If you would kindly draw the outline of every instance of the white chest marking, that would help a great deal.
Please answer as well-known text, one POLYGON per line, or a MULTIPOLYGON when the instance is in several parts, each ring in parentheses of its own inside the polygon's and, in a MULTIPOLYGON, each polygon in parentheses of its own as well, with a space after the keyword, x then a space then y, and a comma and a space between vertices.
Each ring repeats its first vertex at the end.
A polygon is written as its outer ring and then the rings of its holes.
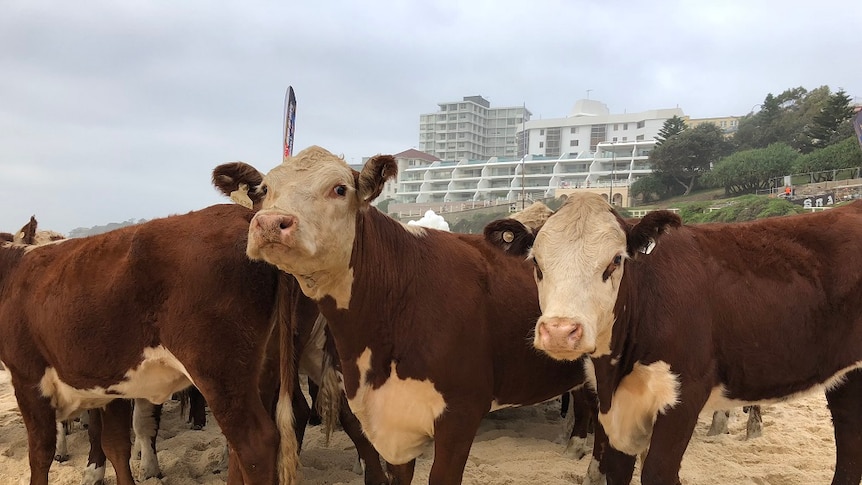
POLYGON ((659 413, 663 413, 677 404, 679 396, 679 377, 671 372, 669 365, 661 360, 648 365, 635 363, 632 372, 624 377, 614 392, 609 412, 599 414, 599 419, 605 430, 612 446, 618 450, 631 455, 637 455, 648 447, 653 427, 659 413))
POLYGON ((186 369, 173 354, 162 346, 144 349, 142 361, 137 367, 126 372, 124 380, 107 388, 97 387, 89 389, 77 389, 62 381, 53 367, 48 367, 40 382, 42 394, 51 400, 51 404, 57 411, 57 419, 65 419, 77 410, 101 407, 118 398, 141 398, 156 404, 164 403, 172 394, 187 387, 193 383, 186 369))
POLYGON ((401 379, 396 375, 394 362, 391 366, 389 378, 381 387, 374 389, 366 381, 365 376, 370 368, 371 350, 366 348, 357 360, 359 370, 360 382, 355 398, 349 400, 350 407, 361 423, 367 437, 385 460, 394 464, 404 464, 420 455, 424 446, 433 439, 435 421, 447 407, 443 397, 430 380, 401 379))

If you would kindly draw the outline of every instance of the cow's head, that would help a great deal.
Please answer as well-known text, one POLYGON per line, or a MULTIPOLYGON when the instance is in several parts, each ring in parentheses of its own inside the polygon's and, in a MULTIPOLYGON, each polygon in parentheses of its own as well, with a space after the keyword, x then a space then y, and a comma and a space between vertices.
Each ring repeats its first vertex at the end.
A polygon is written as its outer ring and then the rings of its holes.
MULTIPOLYGON (((247 252, 252 259, 266 261, 289 273, 295 275, 306 295, 316 299, 331 295, 340 307, 347 306, 352 281, 352 270, 349 266, 356 232, 356 220, 358 212, 366 210, 381 191, 386 180, 396 175, 397 165, 393 156, 379 155, 371 158, 365 165, 361 173, 350 168, 343 159, 322 148, 313 146, 288 159, 264 176, 258 190, 263 194, 259 204, 260 209, 250 223, 247 252)), ((227 174, 238 184, 247 181, 235 173, 227 174)), ((249 166, 242 164, 241 169, 246 170, 249 166)))
POLYGON ((521 241, 521 246, 532 246, 526 256, 533 261, 542 315, 536 323, 534 345, 556 359, 574 360, 587 353, 599 356, 609 353, 615 305, 626 262, 641 252, 651 251, 660 234, 669 226, 678 226, 680 221, 677 215, 664 211, 651 212, 633 226, 624 221, 600 195, 589 193, 572 195, 562 207, 548 219, 531 240, 531 230, 525 226, 510 228, 513 240, 521 241))

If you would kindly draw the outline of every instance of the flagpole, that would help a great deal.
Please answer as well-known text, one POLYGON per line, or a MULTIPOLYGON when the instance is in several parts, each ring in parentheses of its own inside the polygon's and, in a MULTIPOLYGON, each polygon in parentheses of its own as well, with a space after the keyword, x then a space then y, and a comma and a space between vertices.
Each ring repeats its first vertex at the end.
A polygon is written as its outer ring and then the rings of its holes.
POLYGON ((522 120, 522 135, 523 153, 521 161, 521 194, 522 210, 526 209, 525 208, 525 161, 528 147, 527 144, 527 133, 525 128, 526 116, 526 106, 524 101, 523 105, 522 120))

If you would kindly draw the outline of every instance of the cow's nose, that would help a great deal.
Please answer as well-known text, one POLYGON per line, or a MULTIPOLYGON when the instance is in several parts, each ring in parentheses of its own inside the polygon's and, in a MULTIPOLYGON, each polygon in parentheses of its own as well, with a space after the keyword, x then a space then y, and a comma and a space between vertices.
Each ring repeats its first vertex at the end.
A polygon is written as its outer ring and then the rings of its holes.
POLYGON ((549 317, 547 318, 542 318, 537 322, 536 331, 536 347, 543 350, 554 351, 552 350, 569 351, 574 350, 581 340, 583 333, 583 326, 572 318, 556 317, 549 317))
POLYGON ((269 240, 279 240, 283 242, 291 238, 298 224, 298 220, 294 215, 272 214, 262 214, 258 213, 254 218, 252 222, 253 228, 257 229, 263 237, 269 240))

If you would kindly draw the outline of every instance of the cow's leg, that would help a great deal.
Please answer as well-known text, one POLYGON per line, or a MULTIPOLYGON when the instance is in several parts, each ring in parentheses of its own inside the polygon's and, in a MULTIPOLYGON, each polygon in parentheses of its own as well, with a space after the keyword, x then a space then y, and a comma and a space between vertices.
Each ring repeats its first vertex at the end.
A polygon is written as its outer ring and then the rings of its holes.
POLYGON ((117 485, 135 485, 130 468, 131 450, 131 436, 130 432, 131 414, 131 401, 124 399, 114 399, 102 411, 102 447, 106 456, 113 466, 116 475, 117 485))
POLYGON ((54 456, 54 460, 58 462, 63 462, 69 459, 67 436, 69 433, 69 420, 63 420, 56 423, 57 435, 56 447, 54 456))
POLYGON ((571 395, 573 391, 562 393, 561 398, 560 414, 561 418, 566 418, 569 411, 570 405, 570 401, 571 395))
POLYGON ((482 418, 488 409, 470 409, 465 408, 462 412, 454 412, 447 414, 435 424, 434 458, 429 477, 429 485, 456 485, 461 483, 464 470, 472 443, 482 418))
POLYGON ((725 410, 718 410, 713 413, 712 422, 706 436, 713 436, 721 434, 729 434, 728 423, 730 412, 725 410))
MULTIPOLYGON (((230 446, 232 454, 236 454, 245 484, 270 485, 277 483, 276 459, 279 445, 279 437, 275 424, 266 411, 260 399, 257 383, 253 386, 228 380, 211 381, 205 380, 197 383, 230 446)), ((228 483, 235 483, 232 470, 229 465, 228 483)))
MULTIPOLYGON (((387 469, 391 478, 391 485, 409 485, 412 481, 415 469, 416 460, 415 459, 405 464, 399 465, 395 465, 387 463, 387 469)), ((366 483, 368 483, 368 476, 366 473, 366 483)))
POLYGON ((836 450, 836 464, 832 484, 837 485, 853 484, 858 485, 862 479, 862 414, 859 409, 862 405, 862 371, 857 370, 848 374, 845 382, 838 387, 829 390, 826 394, 829 409, 831 413, 834 427, 836 450))
POLYGON ((100 485, 104 483, 106 461, 106 457, 101 445, 102 433, 102 422, 101 411, 98 409, 92 409, 87 412, 88 418, 88 435, 90 447, 87 464, 83 474, 81 485, 100 485))
POLYGON ((746 439, 751 439, 759 437, 762 435, 762 420, 761 407, 758 405, 747 406, 748 419, 746 429, 746 439))
MULTIPOLYGON (((296 389, 292 396, 292 405, 294 414, 295 432, 300 451, 304 440, 304 434, 310 418, 311 410, 307 401, 303 393, 298 389, 296 389)), ((294 378, 298 379, 297 374, 294 378)))
POLYGON ((579 460, 590 451, 589 439, 589 435, 593 433, 597 410, 597 402, 594 392, 583 386, 581 389, 571 392, 572 408, 572 413, 574 420, 574 425, 571 432, 566 450, 573 455, 579 460))
POLYGON ((159 478, 163 476, 161 472, 156 451, 156 441, 161 418, 162 406, 153 404, 145 399, 134 399, 133 426, 135 434, 135 447, 139 449, 141 454, 140 475, 140 480, 146 480, 150 478, 159 478))
POLYGON ((206 401, 201 393, 196 387, 193 386, 188 388, 189 410, 189 418, 192 424, 192 430, 202 430, 206 424, 206 401))
POLYGON ((592 457, 582 485, 630 485, 634 470, 636 457, 624 453, 612 448, 600 422, 596 418, 595 423, 595 438, 592 457))
MULTIPOLYGON (((367 438, 363 432, 359 421, 351 411, 346 398, 342 392, 341 399, 341 404, 339 412, 339 419, 345 432, 350 438, 356 447, 359 458, 364 463, 364 483, 367 485, 384 485, 390 483, 381 463, 379 454, 367 438)), ((403 477, 405 470, 396 470, 403 477)), ((412 478, 412 465, 409 473, 412 478)), ((391 483, 399 483, 396 480, 391 483)), ((392 477, 395 478, 395 472, 392 477)), ((409 481, 403 483, 411 483, 409 481)))
POLYGON ((659 413, 654 426, 647 456, 644 462, 641 478, 642 485, 680 485, 678 474, 683 456, 696 426, 699 412, 706 400, 708 392, 699 392, 695 389, 686 393, 684 388, 679 397, 679 403, 664 414, 659 413))
POLYGON ((56 414, 48 399, 40 395, 38 386, 27 382, 22 382, 15 372, 11 374, 12 380, 19 408, 27 431, 30 472, 30 485, 47 485, 49 469, 52 463, 56 444, 56 414))

